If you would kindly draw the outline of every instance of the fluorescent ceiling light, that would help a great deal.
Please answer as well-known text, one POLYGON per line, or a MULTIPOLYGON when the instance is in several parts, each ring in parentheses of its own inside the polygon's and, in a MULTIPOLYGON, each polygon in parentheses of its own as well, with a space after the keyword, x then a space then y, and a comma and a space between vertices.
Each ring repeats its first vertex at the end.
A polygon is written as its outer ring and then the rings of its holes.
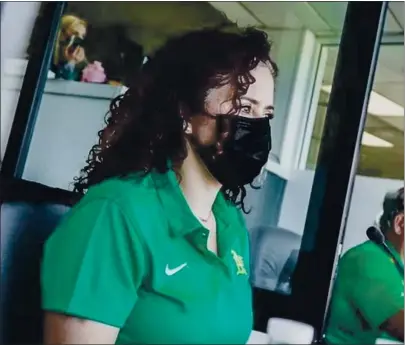
POLYGON ((362 145, 364 146, 375 147, 386 148, 390 148, 394 146, 393 144, 389 142, 371 134, 367 132, 364 132, 362 138, 362 145))
MULTIPOLYGON (((368 107, 368 113, 378 116, 404 116, 404 108, 396 103, 381 95, 373 91, 371 91, 368 107)), ((331 85, 325 85, 320 88, 325 92, 330 93, 331 91, 331 85)))

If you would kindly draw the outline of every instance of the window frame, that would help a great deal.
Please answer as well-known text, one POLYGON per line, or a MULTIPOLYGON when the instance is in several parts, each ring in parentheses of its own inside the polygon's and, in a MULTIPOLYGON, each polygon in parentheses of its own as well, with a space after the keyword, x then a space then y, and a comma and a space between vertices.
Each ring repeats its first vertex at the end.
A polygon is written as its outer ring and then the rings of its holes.
POLYGON ((277 105, 275 111, 277 116, 285 116, 286 119, 282 134, 279 157, 279 163, 270 155, 265 167, 266 170, 279 176, 286 180, 290 179, 291 174, 298 166, 301 147, 305 134, 305 129, 308 117, 311 97, 314 91, 313 86, 315 83, 317 68, 319 63, 321 46, 316 37, 310 30, 304 30, 302 37, 300 52, 300 57, 296 67, 291 93, 288 100, 288 108, 282 109, 278 112, 277 105))
MULTIPOLYGON (((320 62, 316 70, 316 75, 313 88, 314 91, 311 98, 308 113, 305 133, 302 139, 301 147, 302 149, 299 155, 297 169, 300 170, 314 170, 306 168, 314 126, 316 119, 316 115, 322 82, 324 74, 327 57, 327 50, 331 47, 337 48, 340 45, 335 37, 322 37, 317 40, 320 45, 320 62)), ((395 35, 383 35, 381 42, 381 47, 392 45, 404 45, 404 36, 393 34, 395 35)))

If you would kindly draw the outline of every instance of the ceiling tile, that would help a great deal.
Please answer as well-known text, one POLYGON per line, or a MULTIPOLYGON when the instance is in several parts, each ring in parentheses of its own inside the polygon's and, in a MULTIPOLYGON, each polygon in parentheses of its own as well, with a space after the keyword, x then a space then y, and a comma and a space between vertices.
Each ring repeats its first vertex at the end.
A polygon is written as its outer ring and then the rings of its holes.
POLYGON ((392 70, 397 74, 401 74, 403 78, 404 70, 404 64, 405 50, 404 45, 399 44, 397 45, 382 45, 380 49, 379 55, 378 66, 382 65, 383 66, 392 70))
POLYGON ((405 91, 403 82, 399 82, 401 83, 378 83, 373 86, 373 90, 378 93, 382 95, 396 103, 404 107, 405 107, 404 100, 404 95, 405 91))
POLYGON ((389 4, 389 8, 391 12, 395 18, 398 23, 399 23, 403 32, 404 28, 404 2, 402 1, 390 1, 389 4))
POLYGON ((317 2, 307 2, 314 10, 318 15, 321 18, 325 21, 332 30, 337 31, 342 31, 344 21, 346 13, 347 6, 347 2, 341 2, 329 1, 317 2))
POLYGON ((266 26, 270 29, 298 29, 302 28, 302 24, 293 14, 291 10, 291 4, 287 3, 279 2, 258 2, 254 1, 252 2, 243 2, 243 5, 250 11, 266 26))
POLYGON ((386 123, 390 126, 395 128, 403 132, 404 130, 404 118, 402 117, 380 117, 381 121, 386 123))
POLYGON ((256 26, 261 24, 248 12, 244 9, 242 5, 238 2, 213 1, 209 3, 216 9, 221 12, 225 13, 228 18, 232 21, 236 22, 240 26, 244 27, 245 26, 256 26))
POLYGON ((384 33, 400 33, 404 30, 403 29, 395 18, 390 10, 388 10, 387 13, 384 26, 384 33))
POLYGON ((324 21, 323 18, 319 17, 317 13, 311 5, 307 2, 289 2, 290 6, 294 7, 292 9, 303 25, 305 27, 311 31, 316 34, 320 32, 330 32, 330 27, 327 22, 324 21))
POLYGON ((377 69, 374 78, 376 83, 402 83, 403 85, 404 76, 402 72, 401 74, 401 70, 396 70, 392 68, 388 68, 383 65, 377 65, 377 69))

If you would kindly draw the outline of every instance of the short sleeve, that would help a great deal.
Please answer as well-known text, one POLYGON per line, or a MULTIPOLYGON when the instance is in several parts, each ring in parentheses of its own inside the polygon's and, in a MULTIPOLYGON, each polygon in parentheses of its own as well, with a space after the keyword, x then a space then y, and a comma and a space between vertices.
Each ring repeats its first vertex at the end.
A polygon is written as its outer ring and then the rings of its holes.
POLYGON ((359 311, 368 323, 374 328, 378 328, 391 317, 404 308, 404 288, 403 281, 398 273, 394 264, 387 255, 383 255, 375 254, 360 258, 356 270, 357 277, 353 277, 353 285, 350 290, 352 291, 352 303, 359 311))
POLYGON ((42 304, 44 310, 66 314, 85 319, 99 322, 120 328, 124 325, 136 302, 138 290, 144 275, 145 265, 143 249, 133 226, 116 203, 105 199, 91 200, 83 204, 79 203, 63 221, 59 227, 46 243, 42 267, 41 279, 42 287, 42 304))

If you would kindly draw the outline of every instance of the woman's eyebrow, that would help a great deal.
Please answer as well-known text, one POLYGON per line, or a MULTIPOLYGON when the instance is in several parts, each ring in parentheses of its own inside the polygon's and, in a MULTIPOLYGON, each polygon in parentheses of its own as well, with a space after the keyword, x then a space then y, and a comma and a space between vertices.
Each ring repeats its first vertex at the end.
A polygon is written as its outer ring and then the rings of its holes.
MULTIPOLYGON (((240 98, 248 101, 255 105, 257 105, 260 103, 257 100, 246 96, 243 96, 240 98)), ((273 110, 274 110, 274 106, 272 105, 268 105, 264 107, 266 108, 264 109, 273 110)))

